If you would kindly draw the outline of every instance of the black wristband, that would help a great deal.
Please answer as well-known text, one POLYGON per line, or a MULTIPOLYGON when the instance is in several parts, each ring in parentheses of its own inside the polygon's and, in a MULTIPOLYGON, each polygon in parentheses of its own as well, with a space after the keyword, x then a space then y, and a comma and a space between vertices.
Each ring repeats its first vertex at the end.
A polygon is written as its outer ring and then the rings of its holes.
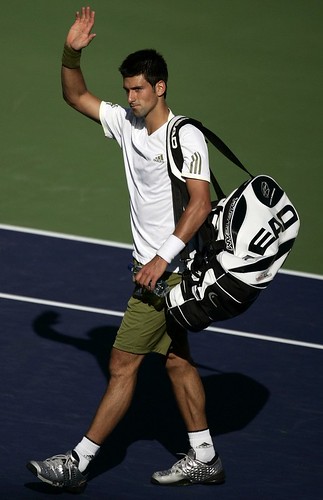
POLYGON ((62 65, 70 69, 76 69, 80 68, 81 51, 74 50, 73 48, 65 44, 64 47, 62 58, 62 65))

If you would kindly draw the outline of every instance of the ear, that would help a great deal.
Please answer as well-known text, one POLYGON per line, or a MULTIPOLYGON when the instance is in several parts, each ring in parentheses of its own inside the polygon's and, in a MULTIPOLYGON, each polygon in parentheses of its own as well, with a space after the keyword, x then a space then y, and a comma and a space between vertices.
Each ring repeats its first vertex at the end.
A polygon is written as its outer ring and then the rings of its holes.
POLYGON ((166 90, 166 83, 162 80, 160 80, 155 86, 155 91, 158 96, 159 97, 160 97, 165 94, 166 90))

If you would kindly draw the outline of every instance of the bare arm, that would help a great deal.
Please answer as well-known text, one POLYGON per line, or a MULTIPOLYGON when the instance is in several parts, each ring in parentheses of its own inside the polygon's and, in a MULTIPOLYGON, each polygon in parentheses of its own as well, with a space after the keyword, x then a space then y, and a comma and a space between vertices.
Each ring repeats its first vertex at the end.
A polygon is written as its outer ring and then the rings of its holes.
MULTIPOLYGON (((173 234, 185 243, 189 242, 198 230, 205 220, 211 209, 210 193, 209 184, 207 181, 192 179, 187 179, 186 184, 190 197, 189 202, 186 208, 176 226, 173 234)), ((153 290, 158 279, 166 270, 168 264, 161 256, 157 255, 136 274, 136 282, 142 286, 148 287, 150 282, 150 289, 153 290)))
POLYGON ((189 195, 189 202, 178 223, 175 228, 174 235, 181 239, 185 244, 189 242, 201 226, 210 212, 211 211, 210 190, 208 181, 188 179, 187 178, 186 183, 189 195))
MULTIPOLYGON (((65 66, 63 61, 61 75, 63 96, 66 102, 76 110, 93 119, 99 122, 99 111, 101 100, 96 97, 88 91, 82 72, 80 68, 70 68, 65 66)), ((95 12, 88 7, 83 7, 81 13, 77 12, 75 20, 68 33, 65 44, 67 48, 72 50, 77 56, 77 51, 81 52, 82 49, 88 46, 96 35, 91 32, 94 25, 95 16, 95 12)))

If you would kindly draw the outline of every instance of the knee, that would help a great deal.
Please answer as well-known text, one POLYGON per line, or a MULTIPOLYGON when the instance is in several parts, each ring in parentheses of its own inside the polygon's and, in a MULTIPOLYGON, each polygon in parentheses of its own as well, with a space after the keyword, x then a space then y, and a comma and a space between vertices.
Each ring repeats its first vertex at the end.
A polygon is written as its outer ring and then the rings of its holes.
POLYGON ((170 352, 167 358, 166 364, 166 368, 169 375, 171 378, 173 375, 180 376, 182 373, 183 377, 186 372, 187 374, 187 370, 190 370, 194 367, 190 358, 186 358, 179 356, 174 353, 170 352))
POLYGON ((126 352, 113 348, 110 359, 109 368, 110 377, 114 377, 116 378, 133 376, 136 374, 141 362, 143 358, 143 355, 138 355, 126 352))

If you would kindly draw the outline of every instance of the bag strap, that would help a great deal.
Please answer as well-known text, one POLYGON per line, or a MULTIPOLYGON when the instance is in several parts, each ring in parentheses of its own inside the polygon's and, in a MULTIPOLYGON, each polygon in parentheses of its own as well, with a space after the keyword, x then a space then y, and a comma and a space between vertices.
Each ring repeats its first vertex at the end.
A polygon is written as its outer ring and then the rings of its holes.
POLYGON ((202 123, 195 119, 187 118, 187 121, 183 122, 183 126, 186 123, 190 123, 200 130, 204 135, 218 150, 220 152, 232 162, 246 173, 253 179, 253 176, 242 163, 237 157, 223 141, 213 132, 209 129, 205 127, 202 123))
MULTIPOLYGON (((167 125, 166 141, 167 159, 169 177, 172 182, 172 189, 175 225, 177 223, 189 201, 189 197, 185 183, 181 179, 181 175, 184 160, 179 139, 179 129, 186 124, 190 124, 194 126, 202 132, 206 139, 210 141, 216 149, 234 164, 248 174, 252 178, 254 177, 230 149, 214 132, 204 126, 200 121, 184 116, 174 116, 167 125), (177 177, 171 167, 171 163, 176 165, 179 174, 177 177)), ((210 167, 210 173, 211 181, 218 199, 219 200, 226 197, 210 167)), ((203 240, 206 241, 206 235, 210 233, 210 229, 206 227, 206 222, 200 228, 199 232, 203 240)), ((188 253, 187 245, 181 254, 181 258, 184 260, 188 259, 188 253)))
MULTIPOLYGON (((169 149, 170 149, 172 157, 179 172, 182 172, 183 162, 183 157, 179 141, 179 129, 186 124, 191 124, 200 130, 208 141, 212 143, 215 148, 234 164, 246 173, 253 179, 253 176, 232 151, 215 133, 206 127, 199 121, 195 119, 183 116, 174 116, 168 124, 167 137, 167 147, 168 167, 169 165, 169 149)), ((210 173, 211 181, 218 199, 226 197, 216 178, 211 168, 210 169, 210 173)), ((172 170, 169 168, 170 178, 178 184, 177 180, 174 177, 172 170)))

